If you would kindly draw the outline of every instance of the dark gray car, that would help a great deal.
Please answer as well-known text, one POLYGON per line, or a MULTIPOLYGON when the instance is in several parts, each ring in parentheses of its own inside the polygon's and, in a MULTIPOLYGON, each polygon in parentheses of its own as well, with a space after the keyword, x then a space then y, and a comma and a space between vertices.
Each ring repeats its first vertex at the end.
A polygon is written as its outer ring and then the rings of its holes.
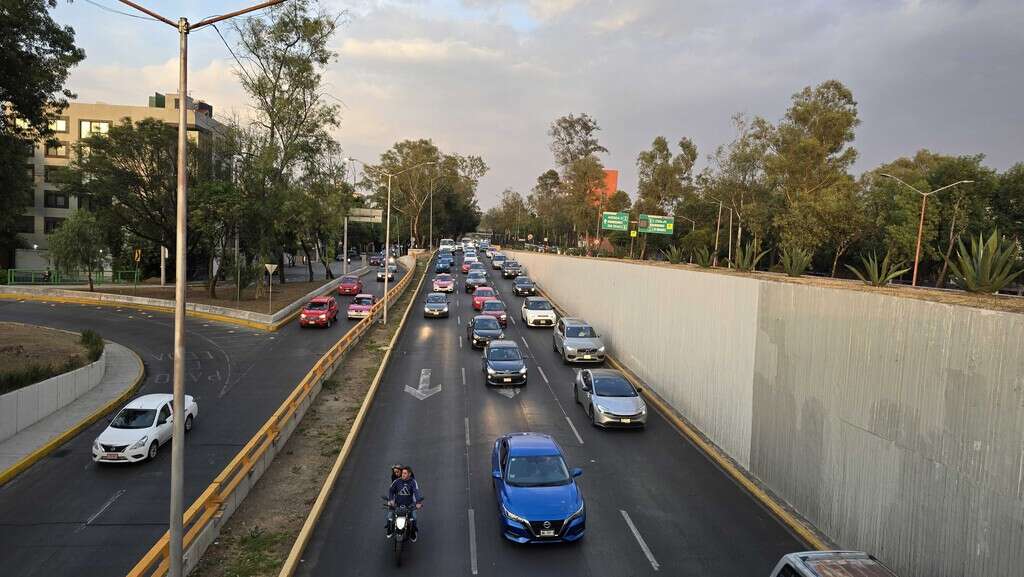
POLYGON ((424 304, 424 317, 430 318, 449 317, 449 305, 447 296, 439 292, 433 292, 427 294, 424 304))
POLYGON ((525 385, 527 381, 527 368, 523 357, 515 341, 507 340, 492 340, 484 349, 482 364, 485 380, 488 385, 525 385))
POLYGON ((485 315, 476 315, 470 319, 467 325, 467 338, 472 348, 483 348, 492 340, 504 338, 504 333, 497 319, 491 316, 485 315))

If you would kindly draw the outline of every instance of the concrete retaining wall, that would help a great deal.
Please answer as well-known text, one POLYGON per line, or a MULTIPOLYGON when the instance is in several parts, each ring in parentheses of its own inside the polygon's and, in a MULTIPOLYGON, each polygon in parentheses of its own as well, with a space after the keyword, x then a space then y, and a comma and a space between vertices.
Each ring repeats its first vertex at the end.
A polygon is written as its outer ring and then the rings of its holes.
POLYGON ((612 352, 705 434, 842 547, 870 551, 906 577, 1017 576, 1024 565, 1024 316, 868 293, 621 262, 516 252, 537 283, 571 313, 588 319, 603 335, 612 352))
POLYGON ((103 352, 98 360, 85 366, 0 396, 0 442, 8 439, 30 426, 63 408, 89 391, 102 380, 106 369, 106 352, 103 352))

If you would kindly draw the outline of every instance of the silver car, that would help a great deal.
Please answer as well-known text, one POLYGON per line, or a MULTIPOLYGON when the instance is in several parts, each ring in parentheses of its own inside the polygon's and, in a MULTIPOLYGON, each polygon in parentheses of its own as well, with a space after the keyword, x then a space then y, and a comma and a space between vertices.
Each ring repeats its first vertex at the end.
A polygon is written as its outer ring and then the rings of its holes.
POLYGON ((558 320, 553 331, 553 348, 561 356, 564 363, 576 362, 595 363, 603 363, 606 350, 602 339, 590 325, 581 319, 566 317, 558 320))
POLYGON ((618 371, 610 369, 582 369, 578 374, 573 386, 574 400, 584 408, 590 418, 593 425, 601 427, 645 427, 647 419, 647 407, 642 398, 630 382, 618 371))

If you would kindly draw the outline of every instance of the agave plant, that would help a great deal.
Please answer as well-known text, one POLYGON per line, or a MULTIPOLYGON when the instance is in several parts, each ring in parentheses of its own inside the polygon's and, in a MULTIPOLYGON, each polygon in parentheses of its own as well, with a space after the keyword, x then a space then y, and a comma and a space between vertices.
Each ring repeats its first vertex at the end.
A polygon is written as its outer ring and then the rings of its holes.
POLYGON ((811 252, 800 248, 783 248, 781 251, 781 264, 787 275, 791 277, 800 277, 809 268, 812 258, 811 252))
POLYGON ((743 246, 737 246, 736 255, 734 262, 737 270, 745 272, 753 272, 755 268, 762 257, 768 252, 767 250, 758 252, 760 247, 758 243, 748 242, 743 246))
POLYGON ((667 252, 662 250, 662 252, 671 264, 677 264, 681 262, 683 258, 683 251, 676 246, 670 246, 667 252))
POLYGON ((707 247, 700 247, 695 251, 694 256, 695 261, 701 268, 710 268, 712 265, 712 255, 707 247))
POLYGON ((981 293, 995 293, 1012 282, 1023 273, 1024 269, 1015 270, 1018 264, 1018 247, 1014 242, 1003 240, 999 235, 998 231, 994 230, 986 241, 980 233, 977 239, 972 238, 970 250, 965 247, 962 239, 958 240, 957 258, 948 261, 955 284, 967 291, 981 293))
POLYGON ((903 267, 904 261, 891 261, 891 251, 886 253, 884 259, 879 263, 876 252, 871 253, 871 255, 866 257, 862 256, 863 272, 850 264, 844 265, 849 269, 861 280, 867 284, 880 287, 889 284, 891 280, 911 270, 903 267))

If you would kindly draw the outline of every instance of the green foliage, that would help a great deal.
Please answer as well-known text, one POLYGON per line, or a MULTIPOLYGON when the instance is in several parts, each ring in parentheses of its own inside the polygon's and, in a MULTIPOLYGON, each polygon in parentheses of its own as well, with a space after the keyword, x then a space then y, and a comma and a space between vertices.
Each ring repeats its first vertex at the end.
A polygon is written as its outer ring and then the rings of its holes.
POLYGON ((237 549, 233 558, 229 559, 225 567, 225 575, 229 577, 251 577, 275 573, 283 561, 283 557, 280 551, 276 551, 287 539, 287 535, 282 532, 268 532, 259 526, 255 526, 239 539, 237 549))
POLYGON ((57 269, 66 273, 81 271, 87 271, 90 291, 94 289, 92 273, 102 268, 102 252, 104 245, 99 225, 91 212, 80 210, 72 213, 64 222, 49 238, 49 254, 57 269))
POLYGON ((661 251, 666 257, 671 264, 676 264, 680 263, 683 259, 683 251, 678 247, 673 245, 668 248, 668 251, 661 251))
POLYGON ((710 250, 706 247, 701 246, 694 252, 694 260, 701 268, 709 268, 712 266, 713 258, 710 250))
POLYGON ((867 284, 879 287, 885 286, 890 283, 893 279, 909 271, 909 268, 903 268, 904 261, 891 261, 891 253, 887 253, 880 264, 875 253, 872 253, 868 256, 862 256, 863 270, 859 270, 851 265, 846 265, 858 278, 867 284))
POLYGON ((809 268, 813 256, 811 252, 800 248, 789 247, 781 249, 781 265, 786 274, 791 277, 800 277, 809 268))
POLYGON ((745 245, 737 246, 734 264, 739 271, 746 272, 753 272, 759 262, 768 251, 766 250, 759 252, 760 248, 760 243, 756 243, 752 241, 748 241, 745 245))
POLYGON ((80 342, 87 350, 87 357, 91 363, 99 359, 103 352, 105 344, 101 336, 96 332, 90 329, 86 329, 81 333, 80 342))
POLYGON ((956 258, 949 261, 949 266, 955 283, 965 290, 978 293, 994 293, 1008 285, 1024 272, 1024 268, 1020 268, 1018 246, 1013 241, 1001 239, 998 230, 994 230, 986 241, 980 233, 976 239, 972 237, 969 251, 960 238, 958 241, 958 248, 956 258))

